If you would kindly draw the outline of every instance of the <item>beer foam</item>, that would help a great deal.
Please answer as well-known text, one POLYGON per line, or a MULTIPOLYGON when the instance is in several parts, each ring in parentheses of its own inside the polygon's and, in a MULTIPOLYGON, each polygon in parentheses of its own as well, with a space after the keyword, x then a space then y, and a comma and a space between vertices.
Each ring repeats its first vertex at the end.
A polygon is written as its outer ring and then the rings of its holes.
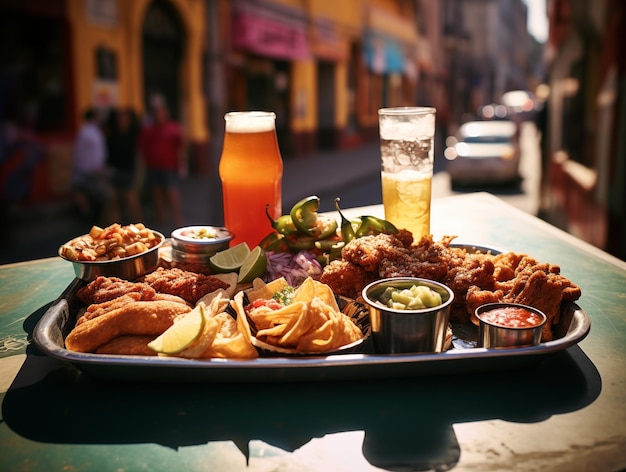
POLYGON ((275 130, 275 114, 272 112, 232 112, 225 115, 226 125, 226 131, 233 133, 255 133, 271 131, 275 130))

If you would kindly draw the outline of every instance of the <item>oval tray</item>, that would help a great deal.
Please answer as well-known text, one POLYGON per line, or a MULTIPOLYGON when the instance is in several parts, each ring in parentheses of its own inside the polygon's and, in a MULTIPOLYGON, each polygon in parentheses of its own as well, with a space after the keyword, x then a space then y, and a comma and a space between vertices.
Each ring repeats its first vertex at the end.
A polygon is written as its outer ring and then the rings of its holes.
POLYGON ((429 375, 442 375, 516 368, 533 362, 548 354, 560 351, 578 343, 585 338, 590 329, 590 318, 576 303, 564 303, 561 311, 560 322, 555 328, 555 339, 533 347, 510 349, 491 349, 471 347, 471 343, 455 342, 455 348, 440 354, 419 354, 389 355, 369 354, 371 347, 365 349, 365 353, 307 357, 263 357, 251 360, 231 360, 227 359, 193 360, 144 356, 129 356, 76 353, 64 348, 64 338, 73 327, 76 311, 71 302, 74 294, 84 283, 76 278, 44 314, 35 328, 33 335, 35 345, 46 355, 71 363, 85 373, 104 378, 125 381, 188 382, 245 382, 341 380, 366 378, 405 377, 429 375))

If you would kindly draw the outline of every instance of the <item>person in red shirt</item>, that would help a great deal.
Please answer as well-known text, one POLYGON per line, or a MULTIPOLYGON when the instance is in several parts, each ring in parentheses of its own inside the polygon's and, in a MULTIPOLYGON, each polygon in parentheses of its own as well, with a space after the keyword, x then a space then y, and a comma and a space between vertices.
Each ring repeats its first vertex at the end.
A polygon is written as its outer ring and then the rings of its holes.
POLYGON ((179 124, 171 119, 166 104, 161 100, 155 100, 153 106, 154 110, 154 120, 142 130, 139 141, 139 148, 144 160, 146 175, 146 182, 151 191, 157 222, 161 223, 165 222, 165 206, 169 206, 174 224, 179 227, 184 226, 184 222, 179 187, 179 179, 184 171, 183 151, 184 143, 182 129, 179 124))

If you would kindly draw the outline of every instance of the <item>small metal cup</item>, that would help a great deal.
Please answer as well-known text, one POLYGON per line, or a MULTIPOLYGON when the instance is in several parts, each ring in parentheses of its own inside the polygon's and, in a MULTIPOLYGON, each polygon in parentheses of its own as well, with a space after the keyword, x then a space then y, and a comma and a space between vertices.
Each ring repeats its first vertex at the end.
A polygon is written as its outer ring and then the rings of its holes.
POLYGON ((512 303, 490 303, 478 307, 475 311, 475 315, 479 321, 479 331, 478 346, 488 348, 510 348, 536 346, 540 344, 543 326, 546 322, 547 318, 545 314, 539 310, 533 307, 525 305, 512 303), (497 324, 491 323, 483 319, 483 314, 491 310, 506 307, 516 307, 528 310, 538 315, 541 319, 541 323, 528 327, 508 327, 497 324))
POLYGON ((368 285, 362 290, 362 297, 369 307, 372 335, 376 352, 383 354, 414 353, 437 353, 443 351, 446 339, 451 305, 454 299, 454 294, 451 289, 440 283, 426 279, 406 277, 408 278, 392 278, 379 280, 368 285), (387 287, 409 288, 413 285, 424 285, 439 293, 442 299, 442 304, 436 307, 417 310, 400 310, 389 308, 376 300, 387 287))
POLYGON ((76 277, 87 282, 93 281, 100 276, 120 278, 126 280, 133 280, 156 269, 159 261, 159 251, 165 240, 163 234, 153 230, 153 233, 161 240, 158 244, 144 252, 135 255, 117 259, 98 261, 77 261, 66 258, 62 253, 62 247, 59 248, 58 255, 64 259, 72 263, 76 277))
POLYGON ((171 234, 172 258, 175 261, 185 263, 195 263, 208 265, 210 257, 219 252, 228 248, 232 239, 234 238, 234 233, 224 227, 206 226, 189 226, 175 229, 171 234), (193 237, 193 233, 200 230, 211 231, 215 233, 215 238, 199 239, 193 237))

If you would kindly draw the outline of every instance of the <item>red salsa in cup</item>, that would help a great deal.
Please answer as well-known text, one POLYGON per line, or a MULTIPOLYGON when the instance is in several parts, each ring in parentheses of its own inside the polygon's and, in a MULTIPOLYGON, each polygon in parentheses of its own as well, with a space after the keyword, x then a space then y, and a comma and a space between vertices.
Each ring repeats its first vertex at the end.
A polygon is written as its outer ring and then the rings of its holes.
POLYGON ((543 318, 533 311, 520 307, 507 306, 505 307, 494 308, 484 312, 479 315, 483 321, 491 324, 509 328, 529 328, 537 326, 543 322, 543 318))

